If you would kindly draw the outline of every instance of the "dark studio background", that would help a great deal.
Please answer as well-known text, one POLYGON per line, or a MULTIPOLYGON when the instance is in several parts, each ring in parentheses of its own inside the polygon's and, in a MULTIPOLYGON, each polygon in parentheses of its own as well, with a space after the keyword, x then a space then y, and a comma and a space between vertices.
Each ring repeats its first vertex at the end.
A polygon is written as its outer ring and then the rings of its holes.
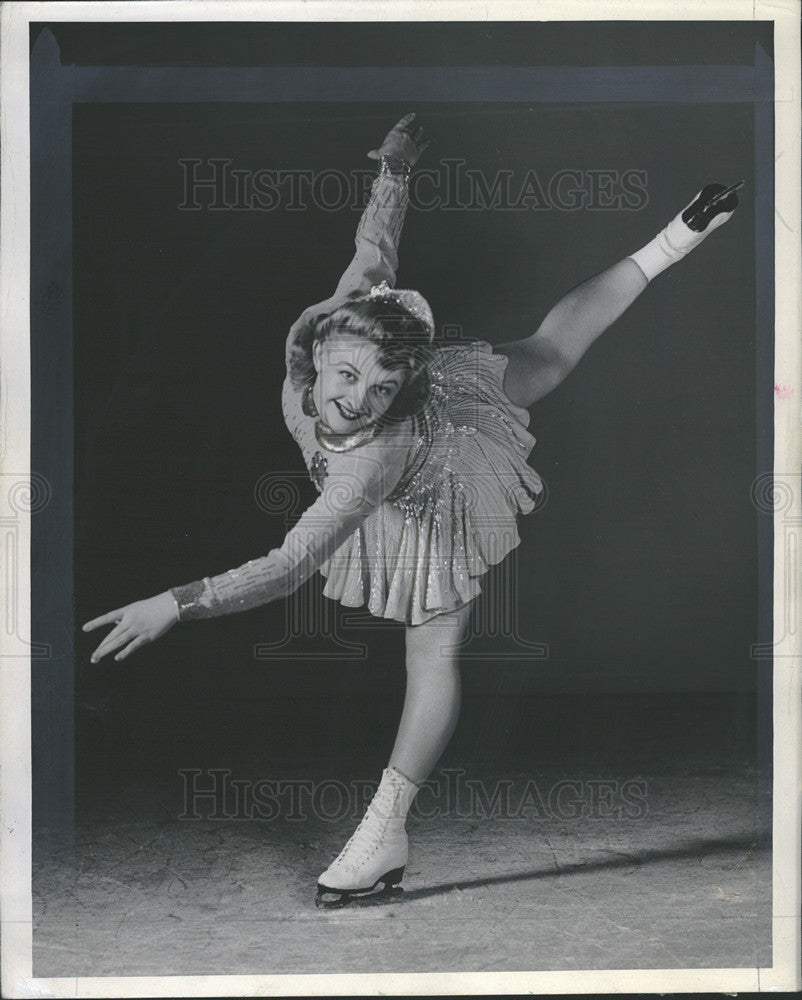
MULTIPOLYGON (((758 528, 750 488, 757 474, 754 195, 754 115, 752 103, 567 104, 427 103, 138 103, 134 92, 130 103, 76 104, 73 111, 74 527, 77 776, 89 785, 105 769, 160 769, 202 747, 218 767, 254 752, 282 761, 331 760, 348 748, 363 747, 361 766, 369 777, 387 756, 404 692, 402 626, 348 627, 348 611, 326 601, 345 641, 369 644, 368 659, 338 656, 331 638, 296 638, 284 659, 256 660, 253 646, 282 637, 288 608, 282 602, 227 618, 182 625, 123 662, 88 663, 102 633, 82 635, 79 624, 114 608, 255 558, 282 542, 283 520, 260 509, 253 497, 259 478, 279 470, 297 476, 305 505, 316 496, 280 412, 284 338, 302 308, 331 294, 351 255, 359 210, 182 212, 182 158, 228 157, 240 169, 362 170, 372 165, 364 156, 404 112, 414 109, 432 141, 420 166, 457 156, 488 177, 509 168, 518 184, 532 167, 544 182, 560 169, 644 170, 649 201, 639 211, 409 211, 400 247, 399 286, 419 288, 432 305, 436 323, 497 344, 529 334, 564 291, 646 243, 706 182, 747 180, 735 218, 682 264, 664 273, 590 351, 565 383, 530 411, 537 444, 530 460, 549 486, 548 504, 520 522, 522 542, 513 559, 519 637, 548 646, 548 658, 527 657, 514 637, 474 636, 464 664, 465 712, 448 759, 507 759, 560 739, 607 746, 627 738, 652 740, 667 753, 687 740, 725 739, 738 751, 755 752, 757 674, 767 666, 749 655, 758 637, 758 528)), ((65 64, 167 66, 301 65, 752 65, 757 39, 770 54, 770 32, 757 24, 517 24, 51 25, 65 64)), ((492 605, 501 576, 488 576, 483 603, 492 605)), ((310 598, 322 588, 318 575, 303 588, 310 598)))

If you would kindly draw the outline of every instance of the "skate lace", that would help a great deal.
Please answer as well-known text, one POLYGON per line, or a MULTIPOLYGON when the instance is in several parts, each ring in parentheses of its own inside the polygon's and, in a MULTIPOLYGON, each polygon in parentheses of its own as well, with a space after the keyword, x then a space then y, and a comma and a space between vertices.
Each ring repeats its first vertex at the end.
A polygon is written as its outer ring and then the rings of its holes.
POLYGON ((358 867, 379 850, 397 801, 400 787, 396 786, 389 793, 376 795, 356 829, 338 856, 335 863, 343 862, 358 867))
POLYGON ((367 859, 379 849, 387 824, 386 819, 380 823, 372 822, 370 816, 366 814, 338 856, 337 862, 347 862, 357 866, 367 859))

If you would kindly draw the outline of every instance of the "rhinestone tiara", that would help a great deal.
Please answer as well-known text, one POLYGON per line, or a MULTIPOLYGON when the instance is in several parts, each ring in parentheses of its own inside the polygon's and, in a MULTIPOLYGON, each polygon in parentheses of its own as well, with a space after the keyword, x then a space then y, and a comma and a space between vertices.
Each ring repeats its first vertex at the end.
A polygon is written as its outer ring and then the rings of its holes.
POLYGON ((385 279, 379 284, 373 285, 368 294, 359 297, 358 301, 377 299, 394 302, 421 322, 427 328, 430 344, 433 340, 435 331, 432 310, 424 297, 414 289, 398 289, 390 286, 385 279))

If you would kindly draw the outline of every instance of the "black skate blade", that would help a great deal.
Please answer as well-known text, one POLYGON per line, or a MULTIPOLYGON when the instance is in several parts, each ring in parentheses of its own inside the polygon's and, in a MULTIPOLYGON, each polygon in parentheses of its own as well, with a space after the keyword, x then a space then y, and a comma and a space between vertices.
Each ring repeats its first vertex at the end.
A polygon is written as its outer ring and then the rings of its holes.
POLYGON ((742 180, 728 187, 718 184, 711 184, 703 188, 695 202, 682 213, 681 219, 692 231, 703 232, 714 217, 723 211, 727 211, 722 204, 729 198, 733 198, 733 202, 731 210, 734 211, 738 204, 737 192, 744 186, 746 181, 742 180))
POLYGON ((705 211, 725 200, 730 195, 735 193, 743 187, 745 183, 745 179, 740 181, 711 196, 705 206, 705 211))
POLYGON ((360 908, 364 907, 384 905, 391 903, 400 902, 404 894, 403 888, 399 886, 383 886, 367 893, 339 892, 327 890, 323 894, 319 891, 315 898, 315 906, 320 909, 339 909, 347 906, 360 908))
POLYGON ((711 203, 716 203, 721 200, 723 200, 732 193, 734 193, 741 189, 745 184, 745 180, 741 180, 727 188, 711 199, 711 203))
POLYGON ((329 909, 340 908, 351 904, 362 905, 376 905, 403 896, 403 890, 399 884, 403 875, 404 869, 400 868, 392 871, 381 877, 370 887, 354 889, 334 889, 318 883, 315 903, 318 908, 329 909))

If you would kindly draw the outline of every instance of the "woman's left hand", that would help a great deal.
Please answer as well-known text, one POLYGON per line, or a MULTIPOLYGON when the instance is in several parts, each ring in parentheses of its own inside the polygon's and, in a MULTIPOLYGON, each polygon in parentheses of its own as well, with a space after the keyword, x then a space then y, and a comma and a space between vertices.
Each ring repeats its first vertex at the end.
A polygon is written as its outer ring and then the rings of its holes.
POLYGON ((373 159, 379 159, 382 155, 391 154, 399 157, 412 166, 416 163, 422 153, 430 143, 429 139, 424 139, 423 127, 416 124, 414 120, 416 116, 414 112, 402 117, 388 133, 379 148, 370 151, 367 155, 373 159))
POLYGON ((119 649, 115 660, 122 660, 143 645, 156 639, 168 631, 178 620, 178 613, 175 601, 169 590, 157 596, 130 604, 92 620, 83 625, 83 631, 90 631, 103 625, 114 624, 115 628, 107 635, 92 655, 91 662, 96 662, 102 657, 119 649))

